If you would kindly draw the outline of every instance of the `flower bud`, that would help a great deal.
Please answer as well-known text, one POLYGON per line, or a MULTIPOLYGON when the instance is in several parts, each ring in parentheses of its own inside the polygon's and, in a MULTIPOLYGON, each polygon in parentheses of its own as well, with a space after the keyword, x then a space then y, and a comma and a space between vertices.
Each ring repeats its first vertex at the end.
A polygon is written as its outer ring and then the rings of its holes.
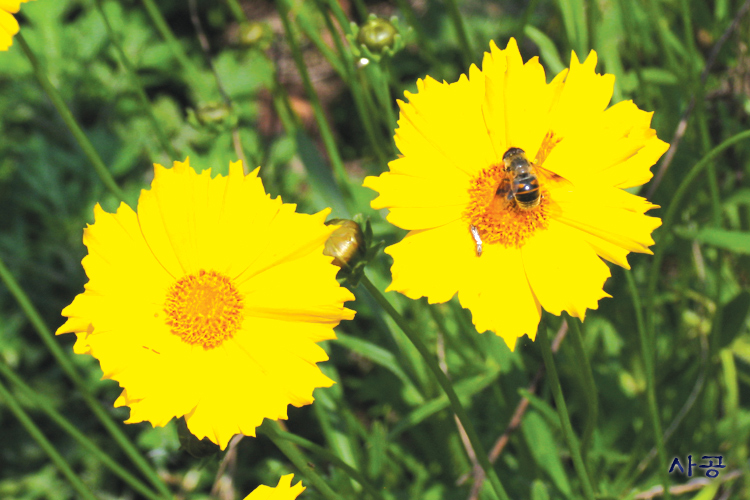
POLYGON ((359 224, 351 220, 345 219, 332 219, 326 222, 326 225, 337 225, 341 226, 331 234, 325 244, 323 254, 334 257, 333 264, 342 268, 351 268, 355 266, 358 260, 362 258, 366 250, 364 236, 359 224))
POLYGON ((399 32, 388 20, 375 17, 370 17, 361 28, 357 36, 357 41, 362 45, 366 46, 371 52, 380 54, 386 49, 394 46, 395 42, 395 37, 399 32))
POLYGON ((229 106, 220 102, 211 102, 200 105, 196 112, 196 117, 200 124, 205 125, 212 125, 214 126, 222 124, 231 117, 232 112, 229 106))
POLYGON ((270 45, 271 39, 273 36, 271 29, 267 24, 259 22, 249 22, 240 24, 236 37, 236 45, 243 47, 257 47, 264 50, 270 45))

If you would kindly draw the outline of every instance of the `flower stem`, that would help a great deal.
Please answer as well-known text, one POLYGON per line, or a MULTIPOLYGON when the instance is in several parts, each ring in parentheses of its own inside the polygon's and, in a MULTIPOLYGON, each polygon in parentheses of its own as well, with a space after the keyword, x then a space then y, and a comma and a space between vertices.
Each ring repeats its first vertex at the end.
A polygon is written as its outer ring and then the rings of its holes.
POLYGON ((418 351, 444 391, 450 402, 453 411, 463 426, 480 464, 491 484, 497 496, 502 500, 509 500, 508 496, 488 458, 487 454, 483 447, 476 431, 451 384, 447 377, 440 368, 437 362, 420 338, 409 326, 401 314, 396 311, 380 290, 373 285, 366 275, 360 281, 378 303, 392 318, 401 329, 418 351))
MULTIPOLYGON (((582 459, 578 442, 571 425, 566 403, 563 395, 554 360, 546 330, 546 323, 541 321, 537 333, 536 339, 542 354, 549 379, 549 385, 555 401, 564 436, 573 460, 574 466, 581 482, 584 491, 584 495, 587 500, 594 500, 594 492, 584 463, 582 459)), ((569 321, 569 325, 574 322, 569 321)))
POLYGON ((457 34, 461 48, 463 61, 466 70, 468 70, 474 59, 474 54, 466 30, 463 19, 459 11, 456 0, 446 0, 445 3, 457 34))
POLYGON ((0 372, 13 384, 22 391, 23 395, 35 406, 42 410, 46 414, 95 458, 139 493, 150 500, 159 500, 165 498, 153 492, 143 483, 104 452, 93 442, 74 426, 71 422, 58 412, 54 408, 46 399, 29 386, 8 367, 5 363, 0 361, 0 372))
POLYGON ((365 129, 366 135, 376 156, 379 164, 384 169, 388 161, 376 134, 377 126, 376 114, 368 110, 364 95, 364 86, 356 84, 362 81, 362 75, 354 66, 352 58, 350 53, 343 43, 338 31, 334 26, 332 18, 333 14, 322 1, 318 0, 315 3, 323 18, 327 28, 337 48, 338 53, 348 74, 348 78, 347 83, 352 93, 358 113, 365 129))
POLYGON ((68 465, 65 459, 62 457, 25 412, 11 392, 7 390, 0 381, 0 395, 7 406, 33 438, 45 452, 51 460, 63 474, 80 496, 80 498, 91 500, 96 500, 96 498, 89 488, 85 485, 68 465))
POLYGON ((22 35, 18 33, 15 37, 31 64, 36 78, 76 140, 106 188, 120 200, 125 202, 125 195, 113 178, 99 155, 78 124, 56 88, 50 82, 43 68, 22 35))
POLYGON ((317 93, 312 84, 296 35, 292 29, 290 19, 290 11, 286 0, 275 0, 286 35, 286 39, 290 47, 294 61, 302 78, 303 85, 312 105, 314 117, 319 128, 321 136, 332 165, 335 178, 343 194, 347 207, 351 213, 356 213, 356 208, 353 203, 351 188, 331 129, 323 112, 317 93))
POLYGON ((267 436, 288 459, 295 465, 302 475, 320 492, 322 496, 329 500, 342 500, 344 499, 331 489, 323 478, 317 474, 313 468, 308 465, 309 461, 297 447, 291 442, 283 438, 280 434, 280 430, 277 422, 272 420, 267 419, 257 430, 267 436))
MULTIPOLYGON (((154 0, 141 0, 148 14, 158 31, 169 47, 172 53, 188 75, 196 75, 199 71, 196 65, 190 60, 177 39, 172 32, 158 8, 154 0)), ((187 80, 198 80, 193 76, 187 80)))
POLYGON ((627 284, 631 295, 636 315, 636 321, 641 347, 641 354, 645 368, 647 383, 647 398, 652 427, 659 460, 659 468, 664 490, 664 499, 670 500, 671 496, 669 489, 670 481, 667 466, 668 464, 661 422, 659 415, 655 389, 655 369, 654 364, 655 358, 654 345, 649 338, 644 322, 640 297, 632 272, 625 272, 627 284))
POLYGON ((571 333, 572 344, 575 352, 576 358, 580 363, 579 367, 582 373, 585 389, 588 412, 581 445, 581 452, 584 459, 591 444, 593 435, 597 425, 598 415, 598 394, 590 363, 584 347, 579 320, 570 316, 567 320, 571 333))
POLYGON ((41 338, 67 376, 71 379, 78 389, 86 403, 121 448, 158 491, 166 498, 171 498, 171 494, 168 488, 111 417, 89 391, 85 382, 54 338, 54 336, 47 327, 27 296, 20 287, 0 258, 0 278, 14 297, 41 338))
POLYGON ((115 47, 120 57, 122 65, 128 75, 132 86, 136 93, 138 100, 141 105, 141 110, 149 120, 156 135, 164 151, 169 157, 170 161, 181 157, 174 148, 155 116, 150 102, 133 65, 125 52, 117 34, 112 27, 102 5, 102 0, 95 0, 94 3, 103 20, 110 39, 115 47))

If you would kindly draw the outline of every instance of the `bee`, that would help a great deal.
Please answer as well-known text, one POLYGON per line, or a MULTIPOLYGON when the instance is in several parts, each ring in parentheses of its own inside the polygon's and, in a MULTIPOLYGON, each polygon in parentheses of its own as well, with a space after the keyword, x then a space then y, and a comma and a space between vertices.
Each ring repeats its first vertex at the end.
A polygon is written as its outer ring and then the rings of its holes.
MULTIPOLYGON (((503 154, 504 171, 505 175, 497 187, 495 196, 501 199, 503 210, 515 206, 524 211, 532 210, 541 204, 542 197, 541 187, 542 183, 557 183, 571 190, 572 185, 562 177, 530 162, 527 158, 524 150, 512 146, 503 154)), ((476 246, 476 253, 478 257, 482 255, 483 243, 476 226, 470 224, 470 231, 476 246)))

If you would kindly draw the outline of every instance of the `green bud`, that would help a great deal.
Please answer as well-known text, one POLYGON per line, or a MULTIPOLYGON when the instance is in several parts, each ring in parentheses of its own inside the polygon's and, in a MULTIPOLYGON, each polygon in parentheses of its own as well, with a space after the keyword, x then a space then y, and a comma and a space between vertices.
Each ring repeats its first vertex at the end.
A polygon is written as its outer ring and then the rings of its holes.
POLYGON ((222 124, 229 119, 232 113, 231 108, 224 103, 218 102, 211 102, 200 105, 196 112, 196 118, 200 124, 210 126, 217 126, 222 124))
POLYGON ((236 45, 249 48, 256 47, 265 50, 270 46, 272 40, 273 34, 269 26, 265 23, 257 22, 253 21, 253 22, 242 23, 239 27, 236 36, 236 45))
POLYGON ((351 22, 351 33, 346 36, 350 44, 351 54, 358 60, 360 65, 365 65, 371 60, 379 62, 382 57, 391 57, 397 52, 404 48, 405 44, 404 37, 411 33, 411 27, 402 28, 399 24, 398 19, 394 16, 387 20, 370 14, 366 22, 361 27, 351 22))
POLYGON ((393 47, 395 43, 395 37, 398 33, 397 29, 387 20, 375 17, 370 17, 360 29, 357 37, 357 41, 368 48, 371 52, 381 54, 385 49, 393 47))
POLYGON ((334 257, 333 264, 342 268, 353 268, 360 259, 364 256, 365 250, 365 245, 364 236, 359 224, 352 220, 344 219, 332 219, 326 222, 326 225, 340 225, 329 237, 325 244, 323 254, 334 257))

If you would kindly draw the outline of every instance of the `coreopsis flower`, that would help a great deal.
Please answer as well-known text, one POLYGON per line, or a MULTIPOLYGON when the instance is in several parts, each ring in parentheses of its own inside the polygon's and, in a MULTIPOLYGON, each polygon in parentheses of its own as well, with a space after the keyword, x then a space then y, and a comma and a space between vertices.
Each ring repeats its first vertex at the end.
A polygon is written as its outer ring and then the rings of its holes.
POLYGON ((608 106, 613 93, 614 76, 595 73, 597 57, 593 50, 582 64, 573 52, 571 65, 548 83, 537 57, 524 63, 513 38, 502 51, 492 42, 480 69, 474 66, 454 84, 440 83, 428 77, 417 82, 417 94, 406 93, 409 103, 399 102, 401 110, 395 141, 402 155, 388 165, 391 171, 365 179, 364 185, 380 192, 371 207, 390 209, 388 221, 410 231, 402 241, 385 249, 393 258, 391 289, 412 298, 427 297, 430 303, 445 303, 457 293, 461 305, 471 310, 476 329, 494 331, 513 349, 519 336, 527 334, 534 339, 543 308, 558 316, 563 310, 583 320, 587 309, 596 309, 610 271, 603 259, 629 269, 626 257, 629 252, 650 253, 651 233, 662 221, 643 214, 656 205, 623 190, 649 181, 651 167, 668 147, 650 127, 652 113, 640 110, 631 100, 608 106))
POLYGON ((163 426, 174 417, 184 416, 190 432, 200 439, 206 437, 224 448, 235 433, 253 436, 264 418, 287 419, 287 405, 302 406, 313 402, 313 389, 334 383, 322 373, 315 363, 329 359, 317 342, 335 337, 333 329, 342 319, 350 319, 355 315, 342 304, 355 297, 335 280, 338 269, 323 252, 325 241, 338 227, 324 225, 328 210, 312 215, 295 213, 295 206, 267 196, 256 170, 245 177, 241 162, 231 163, 228 176, 211 177, 210 169, 197 174, 185 160, 168 169, 155 164, 155 175, 150 191, 142 190, 136 212, 123 203, 114 215, 95 207, 95 223, 85 228, 83 241, 89 252, 82 262, 89 280, 81 294, 62 313, 69 318, 57 333, 76 332, 75 353, 89 353, 99 360, 105 378, 116 380, 123 389, 114 406, 130 406, 129 423, 148 421, 155 426, 163 426))
POLYGON ((274 488, 264 485, 260 485, 243 500, 293 500, 297 498, 300 493, 306 489, 302 485, 301 481, 292 487, 291 484, 293 474, 289 474, 281 477, 278 485, 274 488))
POLYGON ((20 4, 30 0, 0 0, 0 51, 7 51, 12 44, 12 37, 20 30, 19 25, 13 14, 19 12, 20 8, 20 4))

